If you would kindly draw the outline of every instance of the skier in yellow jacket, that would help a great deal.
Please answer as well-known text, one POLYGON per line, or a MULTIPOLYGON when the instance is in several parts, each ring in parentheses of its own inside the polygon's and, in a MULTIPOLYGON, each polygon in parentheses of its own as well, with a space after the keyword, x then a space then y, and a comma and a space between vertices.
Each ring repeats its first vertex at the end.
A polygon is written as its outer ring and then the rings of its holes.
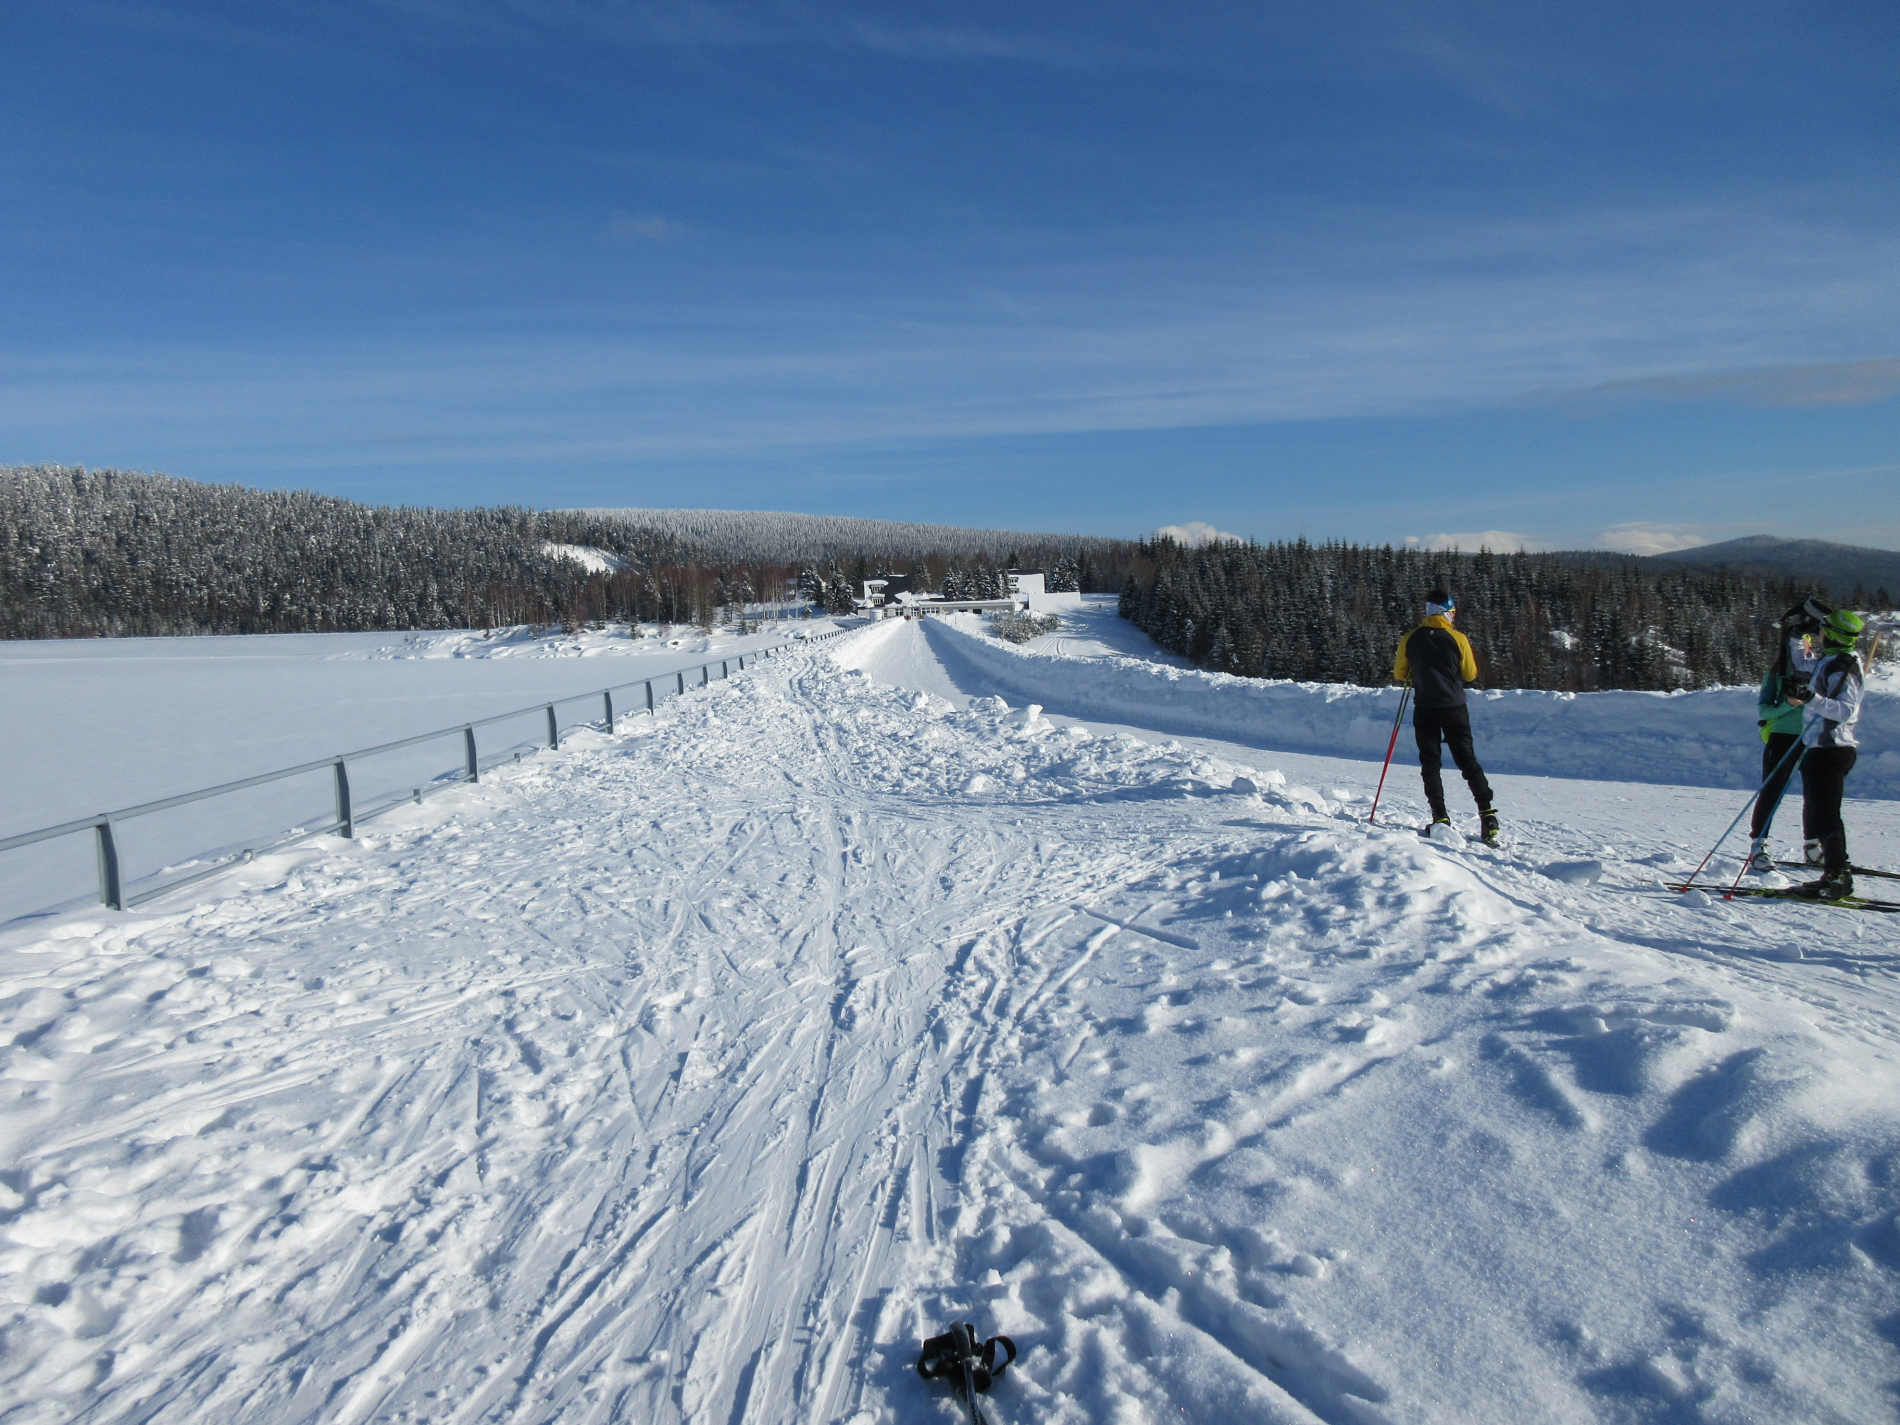
POLYGON ((1468 640, 1455 629, 1456 605, 1450 592, 1440 587, 1427 594, 1426 619, 1400 640, 1394 664, 1394 680, 1414 685, 1414 726, 1423 782, 1432 813, 1432 827, 1421 834, 1429 836, 1433 827, 1451 825, 1442 784, 1441 740, 1449 749, 1479 808, 1481 836, 1486 844, 1497 845, 1500 835, 1499 821, 1492 803, 1492 792, 1474 752, 1464 685, 1478 678, 1477 664, 1468 640))

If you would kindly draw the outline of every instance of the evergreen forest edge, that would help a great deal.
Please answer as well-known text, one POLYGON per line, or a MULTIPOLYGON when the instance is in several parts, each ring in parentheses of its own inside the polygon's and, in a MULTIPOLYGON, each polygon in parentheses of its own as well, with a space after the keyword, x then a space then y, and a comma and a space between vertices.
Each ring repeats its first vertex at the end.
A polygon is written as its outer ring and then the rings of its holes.
MULTIPOLYGON (((832 548, 823 559, 775 557, 769 516, 724 549, 693 542, 666 530, 586 511, 377 507, 306 492, 267 491, 119 471, 40 466, 0 469, 0 638, 41 638, 416 630, 613 621, 710 625, 744 618, 745 605, 785 596, 840 613, 862 579, 905 573, 924 591, 974 599, 1001 595, 1008 567, 1043 568, 1051 591, 1120 592, 1120 612, 1163 646, 1208 669, 1244 676, 1377 685, 1389 682, 1395 643, 1417 623, 1424 591, 1440 584, 1455 590, 1484 685, 1565 690, 1694 688, 1757 678, 1780 611, 1816 589, 1811 583, 1741 572, 1659 566, 1631 556, 1443 551, 1307 541, 1186 546, 1171 541, 1016 535, 944 528, 946 548, 832 548), (617 572, 592 572, 549 545, 594 547, 625 563, 617 572)), ((1826 592, 1857 608, 1892 607, 1887 589, 1826 592)))

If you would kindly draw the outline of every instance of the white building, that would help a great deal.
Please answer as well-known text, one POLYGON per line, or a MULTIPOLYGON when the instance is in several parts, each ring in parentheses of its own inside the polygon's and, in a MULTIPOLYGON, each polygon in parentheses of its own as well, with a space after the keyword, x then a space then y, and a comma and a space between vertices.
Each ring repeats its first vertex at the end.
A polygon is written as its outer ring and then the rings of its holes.
POLYGON ((1081 607, 1082 595, 1075 593, 1049 593, 1046 589, 1046 576, 1043 571, 1011 570, 1006 573, 1009 592, 1007 598, 978 600, 946 600, 914 590, 912 577, 900 575, 864 581, 858 607, 876 617, 885 617, 966 611, 984 613, 1027 611, 1048 612, 1081 607))
POLYGON ((1075 610, 1084 607, 1084 596, 1077 592, 1049 592, 1046 588, 1046 577, 1043 571, 1012 571, 1008 575, 1010 587, 1024 608, 1033 613, 1058 613, 1063 610, 1075 610))

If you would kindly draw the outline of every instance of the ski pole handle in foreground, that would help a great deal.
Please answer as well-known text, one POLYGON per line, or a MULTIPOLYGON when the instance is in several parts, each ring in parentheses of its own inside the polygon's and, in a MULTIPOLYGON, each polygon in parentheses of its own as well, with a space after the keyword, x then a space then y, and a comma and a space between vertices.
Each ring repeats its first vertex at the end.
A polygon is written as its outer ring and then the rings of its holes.
MULTIPOLYGON (((1801 758, 1805 756, 1805 745, 1798 741, 1789 750, 1782 760, 1749 798, 1740 811, 1692 874, 1677 888, 1679 892, 1685 892, 1692 888, 1695 880, 1757 800, 1761 792, 1792 757, 1797 767, 1801 758)), ((1790 767, 1790 778, 1793 771, 1790 767)))
POLYGON ((948 1378, 964 1399, 973 1425, 989 1425, 977 1404, 977 1396, 989 1390, 994 1381, 1001 1378, 1018 1354, 1012 1338, 1000 1335, 979 1343, 973 1323, 954 1323, 948 1333, 926 1340, 916 1368, 925 1380, 948 1378))
POLYGON ((1411 685, 1407 684, 1403 689, 1400 703, 1395 718, 1378 786, 1368 819, 1369 825, 1374 822, 1385 779, 1395 750, 1397 737, 1399 733, 1404 712, 1412 690, 1411 685))

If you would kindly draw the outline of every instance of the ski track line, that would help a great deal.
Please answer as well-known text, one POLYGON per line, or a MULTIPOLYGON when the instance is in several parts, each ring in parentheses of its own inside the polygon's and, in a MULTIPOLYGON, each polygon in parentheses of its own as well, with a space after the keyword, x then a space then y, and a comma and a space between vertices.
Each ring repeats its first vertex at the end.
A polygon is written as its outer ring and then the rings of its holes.
MULTIPOLYGON (((653 721, 509 768, 352 846, 300 849, 278 881, 116 928, 118 951, 48 966, 13 983, 49 1007, 23 1019, 14 1061, 91 1096, 80 1113, 43 1119, 22 1142, 55 1181, 133 1154, 155 1217, 184 1242, 92 1337, 77 1338, 33 1421, 434 1422, 819 1422, 940 1409, 910 1396, 915 1335, 966 1309, 995 1231, 1045 1241, 1080 1264, 1047 1271, 1116 1282, 1119 1294, 1064 1319, 1079 1351, 1113 1367, 1097 1383, 1034 1351, 995 1406, 1004 1421, 1031 1418, 1058 1388, 1070 1421, 1127 1381, 1130 1416, 1370 1424, 1387 1419, 1397 1340, 1344 1352, 1322 1309, 1242 1300, 1215 1268, 1233 1242, 1177 1213, 1141 1235, 1061 1186, 1070 1168, 1017 1118, 1071 1080, 1101 1082, 1143 1043, 1188 1051, 1222 995, 1241 995, 1271 1029, 1220 1100, 1178 1106, 1218 1117, 1176 1171, 1296 1135, 1340 1106, 1393 1094, 1428 1052, 1440 1005, 1489 996, 1500 1056, 1479 1066, 1580 1139, 1608 1134, 1626 1104, 1589 1097, 1527 1025, 1524 985, 1588 981, 1563 956, 1603 952, 1677 961, 1695 985, 1796 1002, 1838 1034, 1889 1050, 1900 1036, 1899 960, 1871 949, 1785 963, 1755 951, 1801 914, 1693 920, 1644 949, 1641 913, 1600 890, 1572 895, 1517 858, 1381 850, 1358 828, 1296 809, 1240 829, 1207 793, 1197 754, 1134 750, 1122 783, 1041 788, 1030 770, 1015 801, 959 795, 961 757, 1003 783, 1053 737, 995 714, 978 732, 836 673, 823 653, 776 660, 667 704, 653 721), (1408 925, 1436 954, 1381 943, 1408 925), (1266 870, 1234 864, 1265 844, 1266 870)), ((1665 968, 1615 1010, 1677 1035, 1727 1031, 1665 968)), ((1124 1136, 1135 1153, 1182 1144, 1166 1113, 1124 1136)), ((161 1227, 136 1223, 88 1250, 107 1261, 161 1227)))

